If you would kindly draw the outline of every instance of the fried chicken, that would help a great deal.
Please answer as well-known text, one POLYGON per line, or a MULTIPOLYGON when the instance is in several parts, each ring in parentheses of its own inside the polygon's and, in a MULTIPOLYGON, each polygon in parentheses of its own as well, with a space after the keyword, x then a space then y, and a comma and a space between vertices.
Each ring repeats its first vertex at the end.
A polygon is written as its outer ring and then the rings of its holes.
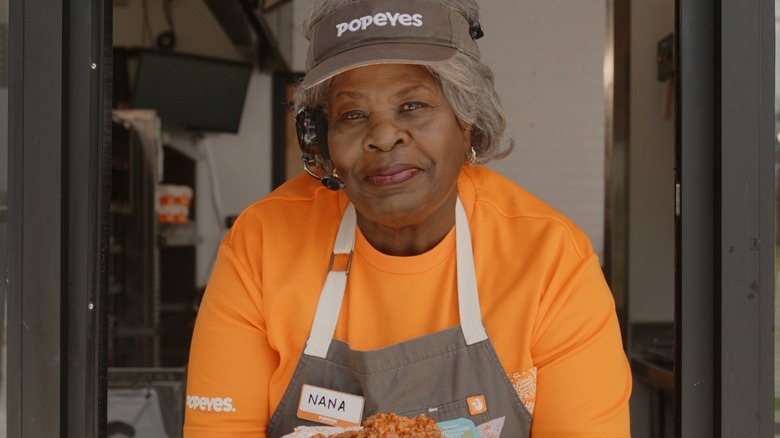
POLYGON ((442 438, 442 433, 438 428, 435 421, 422 414, 415 418, 410 418, 390 413, 388 414, 377 414, 367 418, 363 425, 363 429, 358 431, 349 431, 334 435, 327 436, 320 434, 314 436, 311 438, 442 438))

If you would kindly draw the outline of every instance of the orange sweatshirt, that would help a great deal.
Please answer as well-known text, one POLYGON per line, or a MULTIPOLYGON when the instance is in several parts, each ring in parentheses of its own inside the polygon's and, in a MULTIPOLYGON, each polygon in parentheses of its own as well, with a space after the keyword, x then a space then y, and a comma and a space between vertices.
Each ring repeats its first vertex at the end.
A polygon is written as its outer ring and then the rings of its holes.
MULTIPOLYGON (((484 167, 464 167, 457 183, 469 222, 483 323, 509 379, 533 417, 532 437, 629 437, 628 401, 631 389, 630 370, 622 345, 613 301, 587 237, 572 222, 502 176, 484 167)), ((285 392, 308 337, 341 216, 348 202, 343 192, 331 192, 305 174, 287 183, 243 212, 223 241, 200 309, 191 346, 184 437, 265 437, 265 427, 285 392)), ((459 325, 456 282, 455 229, 428 253, 410 257, 389 256, 376 251, 358 231, 348 282, 335 337, 349 343, 353 349, 371 350, 459 325)))

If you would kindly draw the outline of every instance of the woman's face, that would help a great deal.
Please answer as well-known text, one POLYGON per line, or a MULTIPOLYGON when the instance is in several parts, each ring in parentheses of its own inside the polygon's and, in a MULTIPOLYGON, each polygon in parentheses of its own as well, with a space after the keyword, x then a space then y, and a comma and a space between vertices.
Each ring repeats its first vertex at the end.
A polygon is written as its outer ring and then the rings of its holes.
POLYGON ((457 178, 464 160, 464 155, 469 146, 470 130, 460 125, 434 77, 422 66, 399 64, 383 64, 353 69, 333 77, 328 94, 328 144, 331 157, 340 177, 345 183, 345 191, 359 214, 378 225, 392 228, 421 225, 431 220, 440 220, 444 217, 453 218, 457 178))

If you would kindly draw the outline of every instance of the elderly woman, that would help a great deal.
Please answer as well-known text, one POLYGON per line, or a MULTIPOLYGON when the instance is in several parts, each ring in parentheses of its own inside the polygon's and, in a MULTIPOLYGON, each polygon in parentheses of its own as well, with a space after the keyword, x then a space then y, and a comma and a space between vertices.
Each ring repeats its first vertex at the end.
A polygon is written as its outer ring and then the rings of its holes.
POLYGON ((423 414, 440 422, 455 420, 502 429, 502 437, 629 437, 628 408, 631 380, 611 296, 587 237, 572 222, 516 185, 480 164, 505 155, 512 147, 501 148, 504 120, 490 70, 480 62, 476 39, 482 35, 474 0, 319 0, 303 25, 310 44, 306 75, 296 96, 300 140, 307 171, 323 183, 303 174, 248 208, 225 237, 198 315, 189 364, 185 437, 280 437, 301 425, 357 425, 374 413, 423 414))

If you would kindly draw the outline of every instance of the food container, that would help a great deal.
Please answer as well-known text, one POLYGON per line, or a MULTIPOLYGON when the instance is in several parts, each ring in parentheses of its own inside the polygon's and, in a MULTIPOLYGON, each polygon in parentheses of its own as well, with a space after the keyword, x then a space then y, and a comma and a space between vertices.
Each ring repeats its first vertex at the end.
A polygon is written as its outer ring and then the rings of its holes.
POLYGON ((190 187, 182 185, 160 184, 157 190, 157 209, 158 221, 161 223, 188 223, 190 207, 192 203, 193 189, 190 187))

